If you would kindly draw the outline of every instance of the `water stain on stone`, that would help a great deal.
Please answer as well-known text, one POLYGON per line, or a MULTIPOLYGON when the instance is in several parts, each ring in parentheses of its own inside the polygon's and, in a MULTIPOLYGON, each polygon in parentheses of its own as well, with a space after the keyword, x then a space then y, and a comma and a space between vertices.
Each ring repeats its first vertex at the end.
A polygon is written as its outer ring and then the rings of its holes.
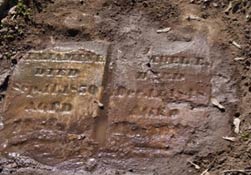
POLYGON ((228 113, 222 113, 211 106, 210 97, 221 94, 220 98, 233 99, 234 93, 229 90, 229 84, 225 83, 230 70, 222 69, 218 67, 223 54, 209 43, 208 38, 198 31, 182 35, 185 29, 169 34, 173 36, 179 33, 177 37, 167 37, 163 34, 157 34, 156 29, 139 26, 137 22, 142 19, 133 17, 127 21, 122 21, 125 26, 121 26, 121 36, 125 38, 109 45, 102 42, 63 43, 45 51, 35 51, 28 53, 18 65, 10 81, 5 104, 4 129, 0 134, 4 138, 1 151, 5 153, 16 152, 27 155, 45 164, 56 164, 75 159, 86 159, 94 157, 116 168, 120 166, 129 167, 137 160, 137 169, 142 169, 148 160, 156 167, 162 168, 162 161, 172 160, 175 155, 184 153, 184 155, 196 152, 197 147, 204 147, 199 150, 207 152, 210 147, 208 143, 222 145, 221 141, 214 142, 222 135, 229 132, 230 128, 227 120, 222 120, 222 116, 228 117, 228 113), (201 135, 205 137, 197 137, 201 135))
POLYGON ((84 43, 65 43, 58 45, 54 48, 42 51, 35 51, 29 52, 16 68, 11 80, 7 93, 4 109, 4 125, 5 127, 1 135, 9 143, 4 151, 11 152, 20 152, 28 155, 46 164, 53 164, 79 155, 86 156, 91 154, 95 144, 91 137, 93 132, 93 123, 99 112, 99 108, 95 101, 100 101, 103 91, 102 85, 106 61, 108 44, 99 42, 88 42, 84 43))

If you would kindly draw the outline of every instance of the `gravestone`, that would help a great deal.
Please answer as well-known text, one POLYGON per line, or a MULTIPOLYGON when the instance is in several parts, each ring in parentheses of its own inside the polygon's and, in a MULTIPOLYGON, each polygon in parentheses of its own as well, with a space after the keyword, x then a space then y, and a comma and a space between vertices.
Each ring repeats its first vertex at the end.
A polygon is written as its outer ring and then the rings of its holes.
POLYGON ((83 43, 67 43, 59 44, 55 47, 40 51, 32 51, 25 55, 16 68, 11 78, 4 106, 4 129, 0 135, 4 139, 1 145, 5 152, 15 152, 27 155, 47 164, 53 164, 76 156, 80 157, 90 156, 95 148, 95 143, 91 137, 93 131, 94 121, 99 114, 101 101, 100 102, 103 91, 103 78, 105 69, 108 44, 100 42, 85 42, 83 43))
MULTIPOLYGON (((168 160, 167 166, 175 165, 175 161, 172 157, 179 154, 188 155, 192 155, 199 152, 206 155, 211 152, 222 149, 228 144, 220 139, 231 131, 228 122, 228 117, 229 113, 223 113, 218 109, 213 107, 210 101, 212 97, 223 98, 233 100, 233 94, 222 80, 222 74, 226 79, 231 76, 226 69, 219 69, 222 53, 211 45, 206 37, 202 35, 194 33, 187 34, 181 29, 184 33, 178 34, 178 30, 169 34, 158 34, 150 29, 148 31, 144 31, 140 34, 131 32, 129 36, 122 42, 118 43, 113 49, 112 68, 108 85, 109 95, 107 114, 107 135, 106 145, 107 149, 103 153, 106 158, 120 157, 127 166, 135 166, 141 170, 145 164, 154 169, 154 165, 160 164, 168 160), (172 41, 166 36, 177 35, 172 41), (136 42, 130 38, 138 38, 136 42), (135 162, 131 161, 133 157, 135 162)), ((158 166, 160 171, 165 169, 164 167, 158 166)), ((121 164, 114 163, 117 167, 121 164)))
POLYGON ((4 130, 0 132, 1 153, 17 153, 31 157, 46 165, 64 165, 68 167, 88 166, 97 160, 99 165, 115 169, 127 169, 131 167, 143 172, 150 172, 158 167, 158 172, 166 172, 166 167, 172 168, 176 166, 178 160, 181 167, 187 166, 187 159, 194 155, 207 155, 224 149, 230 144, 221 138, 232 132, 229 123, 230 108, 223 112, 213 106, 210 102, 211 97, 216 97, 221 102, 229 101, 230 105, 235 103, 235 90, 231 88, 231 67, 220 68, 222 64, 230 64, 221 58, 229 56, 212 45, 206 37, 200 33, 193 32, 186 36, 187 30, 181 27, 172 33, 164 34, 158 34, 155 29, 140 30, 142 32, 129 32, 125 38, 113 43, 110 47, 107 43, 99 42, 67 43, 57 44, 55 47, 40 51, 32 51, 25 55, 16 68, 10 80, 4 107, 4 130))

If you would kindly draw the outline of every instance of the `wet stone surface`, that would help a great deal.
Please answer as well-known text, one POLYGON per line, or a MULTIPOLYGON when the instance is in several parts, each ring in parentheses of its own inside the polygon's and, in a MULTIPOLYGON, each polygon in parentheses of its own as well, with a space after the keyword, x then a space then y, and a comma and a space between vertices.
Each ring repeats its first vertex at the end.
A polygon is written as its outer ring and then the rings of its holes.
POLYGON ((197 154, 206 155, 223 149, 229 144, 220 138, 232 132, 228 121, 230 112, 223 112, 209 104, 211 97, 216 97, 221 102, 228 101, 235 103, 234 90, 230 90, 231 67, 220 68, 220 64, 229 64, 221 59, 227 53, 222 53, 210 43, 206 37, 198 32, 190 33, 187 40, 185 34, 187 29, 181 28, 173 33, 176 39, 172 40, 164 34, 157 34, 155 29, 149 28, 140 34, 132 32, 124 39, 109 45, 99 42, 73 43, 62 44, 44 51, 35 51, 28 53, 16 68, 11 78, 6 97, 4 109, 4 128, 0 133, 2 141, 1 148, 1 153, 18 153, 22 155, 27 155, 46 165, 57 165, 64 168, 71 167, 86 166, 91 171, 99 165, 116 169, 127 169, 133 167, 141 172, 156 170, 166 172, 166 167, 172 168, 179 159, 179 166, 186 166, 188 156, 197 154), (80 164, 73 163, 80 160, 80 164))
POLYGON ((226 102, 234 103, 235 99, 235 89, 230 89, 231 67, 222 68, 220 65, 229 63, 221 58, 228 57, 228 53, 223 53, 209 41, 205 34, 194 32, 187 33, 187 28, 180 28, 168 34, 157 34, 155 29, 147 28, 141 25, 130 30, 130 26, 135 22, 137 25, 137 20, 130 19, 129 23, 123 22, 122 28, 126 28, 126 37, 113 45, 109 66, 109 70, 106 87, 106 99, 105 103, 106 118, 103 122, 106 126, 106 134, 105 147, 102 148, 101 161, 116 168, 127 169, 131 167, 143 172, 156 171, 171 174, 180 174, 182 170, 172 171, 177 164, 181 167, 186 167, 188 159, 193 155, 206 155, 226 148, 229 143, 225 142, 222 137, 231 133, 231 127, 229 124, 229 116, 232 110, 227 108, 227 112, 223 112, 212 106, 210 101, 212 97, 216 97, 220 102, 226 102), (173 35, 175 39, 169 39, 173 35))
POLYGON ((187 144, 190 136, 194 129, 200 126, 203 121, 207 118, 209 112, 208 108, 212 89, 211 81, 212 61, 210 57, 209 48, 204 37, 198 37, 191 41, 187 42, 182 41, 170 42, 166 42, 161 48, 159 43, 152 43, 150 46, 139 43, 136 47, 130 54, 122 47, 118 49, 121 55, 126 54, 125 59, 121 58, 114 61, 113 77, 109 85, 111 89, 108 114, 108 143, 111 153, 119 152, 122 157, 128 156, 145 157, 163 157, 170 156, 182 151, 187 144))
POLYGON ((44 51, 35 51, 28 53, 16 68, 12 77, 7 93, 4 109, 4 123, 5 127, 1 134, 2 143, 1 148, 7 152, 16 152, 26 154, 39 161, 48 164, 53 164, 77 156, 81 157, 90 156, 95 147, 95 143, 91 138, 93 131, 93 123, 99 112, 99 105, 103 90, 102 86, 108 45, 104 43, 94 42, 87 42, 85 43, 66 43, 44 51))

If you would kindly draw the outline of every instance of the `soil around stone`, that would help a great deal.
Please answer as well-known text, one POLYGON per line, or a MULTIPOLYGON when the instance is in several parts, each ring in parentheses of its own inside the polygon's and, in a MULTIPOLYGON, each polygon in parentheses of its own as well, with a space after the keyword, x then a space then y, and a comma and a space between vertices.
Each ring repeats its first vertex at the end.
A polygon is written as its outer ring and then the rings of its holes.
MULTIPOLYGON (((250 66, 251 53, 250 48, 250 20, 251 6, 249 1, 229 0, 218 1, 214 0, 205 1, 197 0, 190 1, 178 0, 90 0, 84 1, 72 0, 45 1, 41 0, 28 0, 18 4, 2 17, 0 29, 0 103, 0 133, 1 137, 0 142, 0 174, 51 174, 142 174, 199 175, 207 170, 210 175, 219 174, 235 174, 239 171, 247 174, 250 169, 250 66), (43 142, 36 139, 36 131, 43 131, 49 128, 45 125, 36 125, 31 121, 38 116, 32 116, 30 120, 19 121, 28 123, 31 127, 30 143, 18 142, 13 142, 14 147, 10 148, 8 144, 15 133, 18 137, 30 130, 23 125, 18 125, 18 120, 13 120, 15 125, 8 125, 8 118, 22 117, 20 110, 11 110, 7 114, 4 105, 6 101, 11 104, 22 104, 24 100, 9 100, 14 81, 25 84, 26 80, 24 70, 30 71, 37 66, 36 62, 26 68, 24 63, 28 52, 32 50, 39 51, 54 47, 61 43, 86 43, 95 41, 109 43, 106 65, 98 70, 104 69, 104 74, 98 84, 103 88, 101 97, 94 103, 102 108, 89 124, 79 120, 72 122, 68 121, 72 126, 67 130, 66 122, 56 123, 48 126, 57 131, 51 135, 49 131, 40 133, 47 135, 43 142), (83 128, 91 127, 93 131, 85 136, 90 144, 73 141, 83 135, 83 128), (46 145, 41 150, 45 152, 47 144, 51 154, 46 160, 41 153, 41 157, 35 145, 46 145), (233 123, 237 117, 241 122, 239 134, 234 132, 235 127, 233 123), (212 103, 211 99, 216 99, 224 108, 220 108, 212 103), (63 139, 56 144, 53 140, 54 136, 63 139), (55 155, 62 152, 64 156, 56 160, 55 155), (65 149, 59 149, 60 144, 70 146, 65 149), (88 154, 81 152, 83 146, 88 150, 88 154), (168 28, 167 32, 160 33, 156 31, 168 28), (222 137, 235 138, 228 140, 222 137)), ((62 68, 57 63, 50 63, 44 67, 62 68)), ((82 103, 80 107, 84 108, 86 104, 82 103)), ((92 50, 95 46, 87 48, 92 50)), ((45 78, 44 83, 49 80, 45 78)), ((62 64, 64 68, 68 66, 62 64)))

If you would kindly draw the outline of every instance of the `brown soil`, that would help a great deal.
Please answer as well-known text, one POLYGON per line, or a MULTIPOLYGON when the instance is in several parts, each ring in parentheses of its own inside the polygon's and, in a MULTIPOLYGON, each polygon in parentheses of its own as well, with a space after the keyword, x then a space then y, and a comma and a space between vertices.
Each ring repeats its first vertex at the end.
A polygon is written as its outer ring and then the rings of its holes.
MULTIPOLYGON (((2 19, 0 30, 0 109, 2 108, 8 86, 9 79, 25 52, 34 49, 43 49, 52 45, 56 41, 83 41, 102 40, 110 42, 114 48, 125 52, 124 57, 113 60, 117 65, 123 65, 125 58, 129 62, 134 62, 134 53, 143 52, 145 46, 154 45, 161 46, 161 38, 151 32, 161 28, 170 27, 174 31, 166 35, 166 40, 188 42, 197 36, 200 45, 184 53, 204 52, 199 49, 210 47, 213 71, 212 76, 214 96, 220 99, 225 108, 225 112, 221 112, 216 108, 208 107, 209 114, 206 122, 199 119, 194 130, 189 134, 184 130, 183 137, 189 137, 184 149, 177 143, 177 148, 171 156, 167 155, 157 158, 149 152, 151 158, 135 154, 122 140, 120 144, 125 146, 123 152, 126 156, 119 154, 116 158, 112 158, 107 155, 97 156, 94 160, 84 159, 84 166, 80 166, 73 162, 65 162, 52 166, 42 164, 24 155, 11 155, 7 156, 3 154, 0 160, 0 174, 39 174, 43 175, 52 174, 143 174, 198 175, 207 169, 210 175, 222 174, 228 170, 251 170, 251 120, 250 116, 251 94, 251 22, 251 3, 247 0, 210 0, 206 1, 200 0, 90 0, 83 1, 75 0, 59 0, 55 1, 35 0, 27 0, 24 11, 9 14, 2 19), (241 130, 238 135, 233 132, 233 118, 241 118, 241 130), (232 136, 238 139, 234 142, 230 142, 221 138, 224 136, 232 136), (200 166, 200 170, 195 168, 187 161, 190 160, 200 166), (244 57, 244 60, 234 61, 235 57, 244 57), (187 19, 190 14, 200 19, 187 19), (233 42, 238 43, 241 47, 234 46, 233 42), (233 7, 228 9, 230 1, 233 7), (196 142, 203 144, 196 146, 196 142), (130 49, 133 44, 134 50, 130 49), (129 32, 125 33, 126 28, 129 32), (23 13, 28 11, 29 14, 23 13)), ((118 83, 115 75, 111 75, 110 84, 106 85, 111 89, 118 83)), ((117 151, 117 145, 108 145, 100 151, 117 151)), ((118 68, 118 72, 131 72, 127 68, 118 68)), ((196 107, 203 107, 203 105, 190 103, 196 107)), ((124 123, 128 128, 133 127, 128 123, 124 123)), ((114 126, 114 130, 119 129, 119 126, 114 126)), ((148 84, 139 87, 147 88, 148 84)), ((128 101, 127 108, 132 102, 128 101)), ((112 115, 118 111, 111 111, 112 115)), ((183 130, 177 130, 182 134, 183 130)), ((4 118, 4 113, 0 117, 4 118)), ((207 89, 206 85, 202 87, 207 89)))

